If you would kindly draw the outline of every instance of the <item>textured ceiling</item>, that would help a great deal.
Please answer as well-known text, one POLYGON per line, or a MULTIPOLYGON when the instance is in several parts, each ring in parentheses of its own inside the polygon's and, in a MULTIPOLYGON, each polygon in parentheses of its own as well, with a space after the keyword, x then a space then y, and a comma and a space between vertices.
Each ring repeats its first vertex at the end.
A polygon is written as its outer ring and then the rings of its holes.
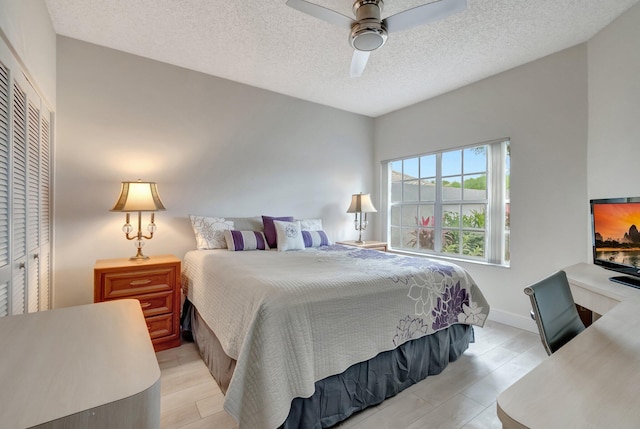
MULTIPOLYGON (((299 98, 373 117, 378 116, 435 96, 588 40, 639 0, 468 0, 468 9, 444 20, 399 33, 392 33, 384 47, 372 53, 362 78, 349 78, 352 51, 346 31, 288 7, 283 0, 45 0, 58 34, 131 53, 299 98)), ((386 0, 382 18, 431 1, 426 0, 386 0)), ((350 0, 311 0, 316 3, 352 17, 350 0)))

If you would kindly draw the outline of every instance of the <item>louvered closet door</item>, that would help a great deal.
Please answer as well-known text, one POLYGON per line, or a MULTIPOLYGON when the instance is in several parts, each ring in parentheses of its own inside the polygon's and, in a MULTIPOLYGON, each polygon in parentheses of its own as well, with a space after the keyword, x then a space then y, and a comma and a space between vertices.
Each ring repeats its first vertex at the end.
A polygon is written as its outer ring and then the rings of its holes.
POLYGON ((9 215, 10 211, 10 196, 9 192, 10 176, 10 148, 9 144, 10 122, 9 112, 10 102, 10 94, 9 71, 7 67, 0 61, 0 317, 10 315, 11 277, 10 251, 9 247, 10 239, 10 219, 9 215))
POLYGON ((27 234, 27 147, 27 95, 25 90, 16 82, 14 77, 12 111, 13 115, 12 152, 12 209, 12 220, 13 244, 11 248, 14 269, 12 281, 12 314, 24 314, 26 309, 26 268, 27 246, 26 238, 27 234))
POLYGON ((23 72, 7 45, 0 38, 0 316, 50 309, 51 249, 51 208, 50 197, 51 170, 50 165, 52 141, 51 126, 52 114, 23 72))
POLYGON ((51 122, 51 113, 44 106, 41 113, 40 154, 40 184, 39 188, 40 206, 40 242, 39 265, 39 310, 48 310, 50 307, 50 289, 51 255, 50 251, 51 221, 51 192, 50 185, 51 181, 50 172, 51 122))
POLYGON ((26 190, 27 238, 27 312, 35 312, 39 310, 39 287, 40 281, 39 277, 40 271, 39 263, 40 243, 40 197, 39 193, 40 183, 40 115, 39 100, 28 97, 27 122, 28 139, 27 148, 27 186, 26 190))

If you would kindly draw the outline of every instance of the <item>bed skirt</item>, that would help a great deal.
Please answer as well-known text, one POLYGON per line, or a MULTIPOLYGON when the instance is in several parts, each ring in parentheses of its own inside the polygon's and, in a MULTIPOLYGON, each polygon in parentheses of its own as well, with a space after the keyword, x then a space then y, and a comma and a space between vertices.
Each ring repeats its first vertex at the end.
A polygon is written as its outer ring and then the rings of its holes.
MULTIPOLYGON (((310 398, 296 398, 292 401, 289 414, 280 429, 317 429, 331 427, 363 409, 377 404, 431 375, 436 375, 443 371, 449 363, 455 361, 468 347, 469 343, 473 341, 473 328, 469 325, 456 324, 435 333, 405 343, 395 349, 381 353, 370 360, 352 365, 342 373, 328 377, 315 383, 315 392, 310 398)), ((226 355, 213 331, 207 326, 193 306, 187 304, 183 316, 183 329, 187 332, 191 331, 203 359, 222 391, 226 393, 235 365, 235 360, 226 355)))

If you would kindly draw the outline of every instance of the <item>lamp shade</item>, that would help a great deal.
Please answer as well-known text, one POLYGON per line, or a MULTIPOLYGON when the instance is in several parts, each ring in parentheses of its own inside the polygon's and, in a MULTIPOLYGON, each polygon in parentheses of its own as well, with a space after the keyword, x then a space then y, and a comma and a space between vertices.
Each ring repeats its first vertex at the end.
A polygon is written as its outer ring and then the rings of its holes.
POLYGON ((351 203, 346 213, 360 213, 377 212, 376 208, 372 204, 369 194, 353 194, 352 197, 351 203))
POLYGON ((122 182, 120 194, 117 201, 111 211, 123 212, 144 211, 151 211, 166 210, 160 198, 157 190, 157 186, 155 182, 143 182, 139 180, 136 182, 122 182))

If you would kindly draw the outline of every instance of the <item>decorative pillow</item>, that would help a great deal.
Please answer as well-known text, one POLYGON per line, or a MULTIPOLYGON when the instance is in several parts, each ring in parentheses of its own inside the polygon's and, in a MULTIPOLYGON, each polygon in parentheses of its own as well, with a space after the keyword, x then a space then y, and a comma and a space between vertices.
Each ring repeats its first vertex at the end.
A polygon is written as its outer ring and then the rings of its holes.
POLYGON ((327 235, 324 231, 308 231, 302 230, 301 232, 303 239, 305 247, 309 248, 310 247, 315 247, 326 246, 330 245, 330 241, 327 235))
POLYGON ((322 225, 322 220, 320 219, 302 219, 301 221, 300 219, 301 227, 302 231, 319 231, 323 230, 322 225))
POLYGON ((293 216, 282 217, 278 217, 262 216, 263 223, 264 227, 264 233, 268 244, 270 248, 275 248, 277 245, 277 239, 274 221, 278 221, 293 222, 293 216))
POLYGON ((262 250, 269 250, 264 234, 259 231, 250 231, 224 230, 224 236, 227 246, 230 251, 262 250))
POLYGON ((248 231, 263 231, 263 222, 261 216, 255 216, 253 217, 226 217, 226 219, 232 221, 234 225, 233 229, 237 230, 248 231))
POLYGON ((286 222, 275 220, 274 224, 277 236, 277 245, 278 251, 301 250, 305 248, 304 240, 301 232, 300 221, 290 222, 286 222))
POLYGON ((192 225, 196 239, 197 249, 201 250, 206 249, 214 249, 227 248, 223 233, 224 230, 232 230, 234 226, 233 222, 220 217, 207 217, 190 215, 192 225))

